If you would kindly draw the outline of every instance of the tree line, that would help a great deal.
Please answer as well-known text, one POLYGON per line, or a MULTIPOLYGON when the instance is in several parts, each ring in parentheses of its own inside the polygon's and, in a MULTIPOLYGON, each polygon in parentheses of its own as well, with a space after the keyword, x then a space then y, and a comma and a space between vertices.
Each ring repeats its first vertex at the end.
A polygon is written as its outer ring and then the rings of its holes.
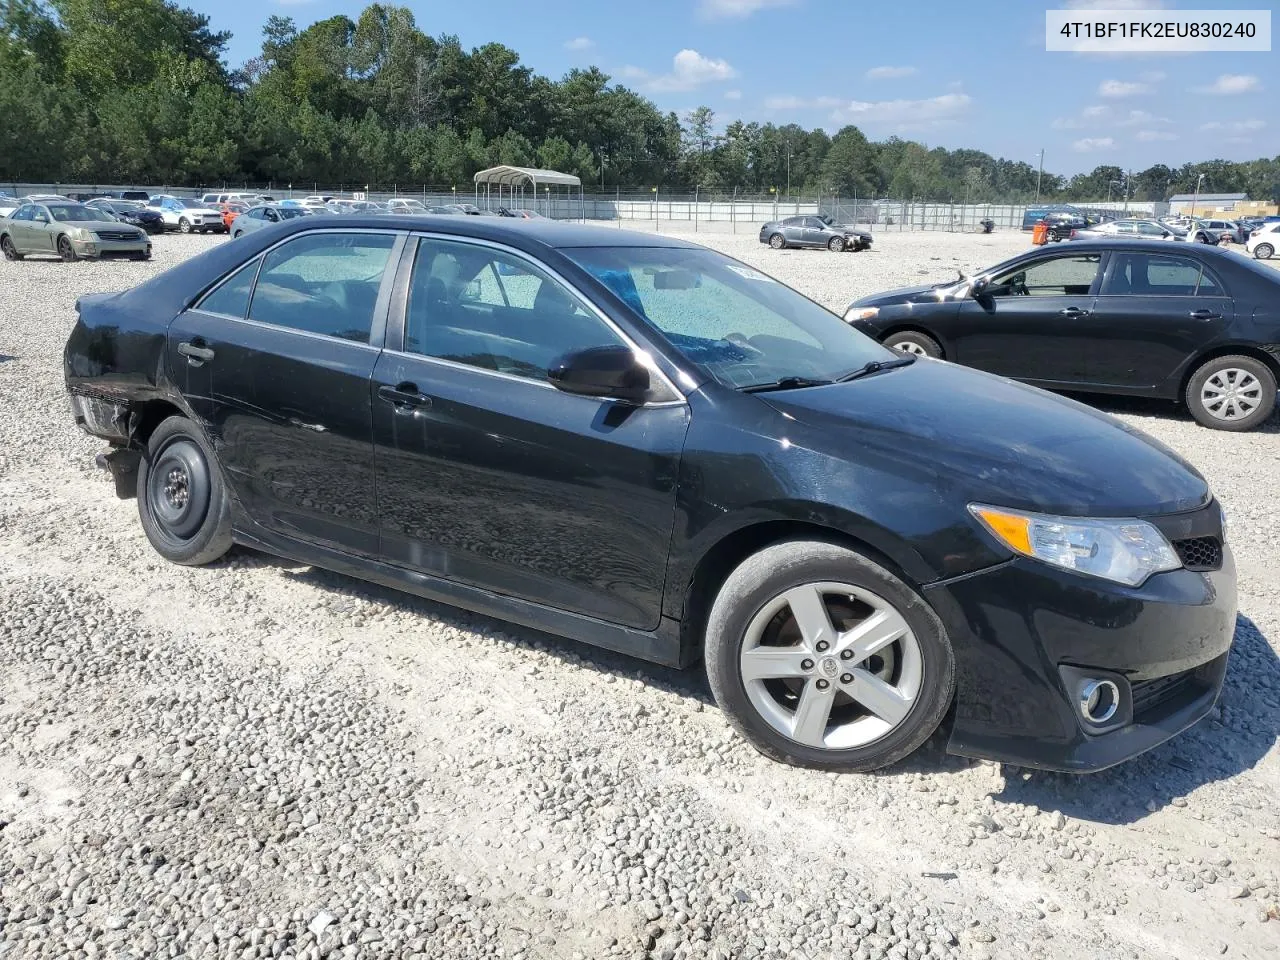
POLYGON ((680 118, 591 66, 551 80, 523 65, 516 51, 495 42, 465 51, 456 36, 428 36, 408 8, 374 3, 356 18, 333 16, 300 29, 288 16, 269 17, 259 55, 234 70, 224 60, 230 34, 212 31, 207 17, 165 0, 0 0, 0 181, 201 185, 225 182, 464 186, 478 169, 498 164, 545 167, 577 174, 587 185, 673 192, 815 194, 963 202, 1027 202, 1038 194, 1044 200, 1160 199, 1193 189, 1201 172, 1206 192, 1248 192, 1253 199, 1280 199, 1280 157, 1239 163, 1217 160, 1127 173, 1109 165, 1068 178, 972 149, 949 150, 895 137, 875 143, 852 125, 830 135, 821 129, 734 120, 722 126, 707 106, 680 118))

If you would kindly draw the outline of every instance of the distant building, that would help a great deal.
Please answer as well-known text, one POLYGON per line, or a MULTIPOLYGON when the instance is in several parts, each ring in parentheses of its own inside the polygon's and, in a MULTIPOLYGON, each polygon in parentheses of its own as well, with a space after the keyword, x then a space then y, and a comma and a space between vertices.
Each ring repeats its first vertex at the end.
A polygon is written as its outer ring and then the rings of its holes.
POLYGON ((1176 214, 1202 215, 1215 212, 1227 213, 1235 211, 1236 205, 1249 199, 1247 193, 1212 194, 1208 193, 1198 194, 1180 194, 1172 196, 1169 201, 1171 213, 1176 214), (1191 209, 1194 202, 1195 210, 1191 209))

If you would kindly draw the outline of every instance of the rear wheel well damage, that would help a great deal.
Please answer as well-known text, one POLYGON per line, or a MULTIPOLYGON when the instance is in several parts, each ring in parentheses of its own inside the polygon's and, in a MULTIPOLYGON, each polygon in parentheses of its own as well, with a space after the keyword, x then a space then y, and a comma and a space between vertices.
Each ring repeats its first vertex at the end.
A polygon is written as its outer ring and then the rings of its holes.
POLYGON ((788 540, 806 539, 830 543, 853 550, 884 567, 917 591, 920 587, 895 561, 863 540, 828 526, 797 520, 781 519, 751 525, 730 533, 708 550, 698 562, 685 594, 681 620, 681 645, 685 650, 698 655, 681 658, 691 662, 701 655, 705 626, 717 593, 729 574, 748 557, 773 544, 788 540))

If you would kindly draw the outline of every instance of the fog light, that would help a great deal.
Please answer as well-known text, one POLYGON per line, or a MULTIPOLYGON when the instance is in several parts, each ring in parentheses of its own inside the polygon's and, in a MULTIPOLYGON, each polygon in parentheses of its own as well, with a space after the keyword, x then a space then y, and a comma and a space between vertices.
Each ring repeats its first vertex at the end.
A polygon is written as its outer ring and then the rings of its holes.
POLYGON ((1104 724, 1111 720, 1118 710, 1120 698, 1118 686, 1113 681, 1102 679, 1091 679, 1082 683, 1079 689, 1078 702, 1081 713, 1086 720, 1094 724, 1104 724))

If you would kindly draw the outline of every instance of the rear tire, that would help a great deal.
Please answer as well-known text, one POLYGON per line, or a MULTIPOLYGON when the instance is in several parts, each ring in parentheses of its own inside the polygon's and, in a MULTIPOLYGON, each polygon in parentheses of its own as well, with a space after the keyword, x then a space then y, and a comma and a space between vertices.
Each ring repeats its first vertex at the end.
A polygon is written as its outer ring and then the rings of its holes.
POLYGON ((4 236, 0 241, 0 252, 2 252, 6 260, 15 261, 19 261, 23 259, 23 255, 18 252, 12 240, 9 236, 4 236))
POLYGON ((152 545, 166 559, 182 565, 203 565, 214 561, 226 554, 232 545, 230 499, 212 448, 192 422, 182 416, 172 416, 161 423, 152 434, 138 468, 137 485, 138 510, 143 529, 152 545))
POLYGON ((1271 415, 1277 401, 1277 381, 1271 369, 1256 359, 1244 356, 1225 356, 1206 361, 1191 377, 1185 392, 1185 402, 1196 421, 1210 428, 1235 432, 1253 430, 1271 415))
POLYGON ((60 258, 65 262, 73 262, 78 259, 77 255, 71 242, 67 236, 63 235, 58 238, 57 243, 57 252, 60 258))
POLYGON ((785 248, 786 244, 783 235, 779 233, 775 233, 769 237, 769 246, 775 250, 781 250, 785 248))
POLYGON ((715 598, 706 628, 705 663, 712 692, 733 727, 765 756, 793 765, 848 772, 868 772, 899 761, 919 748, 937 729, 950 704, 954 687, 954 656, 941 621, 918 593, 891 572, 855 551, 821 541, 789 541, 769 546, 747 559, 729 575, 715 598))
POLYGON ((1254 257, 1258 259, 1270 259, 1274 254, 1275 250, 1271 244, 1263 243, 1256 245, 1253 252, 1254 257))
POLYGON ((937 340, 926 334, 917 331, 905 330, 890 334, 883 342, 884 346, 905 353, 934 358, 942 358, 943 354, 941 346, 937 340))

